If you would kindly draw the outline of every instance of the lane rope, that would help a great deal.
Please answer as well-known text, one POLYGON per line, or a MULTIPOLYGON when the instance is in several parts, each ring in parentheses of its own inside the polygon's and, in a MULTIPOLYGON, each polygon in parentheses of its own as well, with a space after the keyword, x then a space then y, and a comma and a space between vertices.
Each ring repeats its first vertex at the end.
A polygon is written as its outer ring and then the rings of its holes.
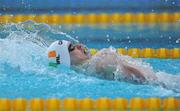
POLYGON ((95 99, 87 98, 80 99, 74 98, 63 98, 65 99, 51 98, 46 99, 38 98, 33 98, 29 100, 22 98, 11 99, 5 98, 1 98, 0 101, 0 110, 3 111, 12 111, 10 110, 19 111, 25 111, 28 109, 30 109, 32 111, 44 111, 42 110, 51 111, 57 111, 62 110, 66 111, 66 110, 70 111, 80 110, 78 111, 97 110, 172 110, 180 110, 180 99, 171 97, 162 99, 158 98, 152 98, 154 97, 150 98, 133 98, 129 99, 123 98, 116 98, 112 99, 108 98, 99 98, 95 99))
POLYGON ((88 14, 50 14, 52 15, 46 14, 35 15, 31 14, 26 15, 24 14, 10 15, 4 14, 6 15, 0 15, 0 23, 4 23, 15 22, 13 23, 23 22, 29 20, 31 20, 37 22, 41 22, 49 24, 76 24, 74 23, 83 24, 104 24, 128 23, 171 23, 175 22, 175 23, 180 21, 180 13, 177 12, 173 13, 168 13, 165 12, 161 13, 121 13, 116 13, 108 14, 104 13, 96 14, 92 13, 88 14))
MULTIPOLYGON (((136 48, 132 48, 128 49, 122 48, 117 48, 117 53, 120 54, 124 55, 128 55, 135 58, 158 58, 169 59, 167 58, 172 59, 179 59, 180 57, 180 48, 175 48, 171 49, 163 48, 156 49, 150 48, 142 48, 144 49, 136 48)), ((93 55, 97 53, 99 51, 96 49, 90 49, 91 54, 93 55)))

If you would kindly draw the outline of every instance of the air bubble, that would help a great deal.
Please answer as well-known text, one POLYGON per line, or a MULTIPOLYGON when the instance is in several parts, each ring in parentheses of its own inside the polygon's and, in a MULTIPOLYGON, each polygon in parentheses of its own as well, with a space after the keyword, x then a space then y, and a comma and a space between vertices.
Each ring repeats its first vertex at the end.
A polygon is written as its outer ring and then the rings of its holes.
POLYGON ((173 6, 175 3, 176 2, 172 2, 173 6))
POLYGON ((109 38, 109 35, 107 33, 106 37, 109 38))
POLYGON ((177 38, 176 43, 179 43, 180 39, 178 39, 177 38))

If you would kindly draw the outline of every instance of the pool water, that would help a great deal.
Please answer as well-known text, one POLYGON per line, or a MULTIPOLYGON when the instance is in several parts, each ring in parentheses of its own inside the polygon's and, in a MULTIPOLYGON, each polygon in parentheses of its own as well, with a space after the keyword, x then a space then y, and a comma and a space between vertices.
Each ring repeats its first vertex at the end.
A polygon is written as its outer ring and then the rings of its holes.
MULTIPOLYGON (((78 73, 71 69, 63 68, 57 68, 49 67, 45 52, 48 45, 53 41, 59 39, 75 39, 85 43, 88 47, 92 48, 96 48, 100 49, 104 47, 108 47, 111 45, 116 48, 119 47, 127 48, 136 47, 140 48, 149 47, 154 48, 165 47, 167 48, 180 47, 178 35, 180 34, 178 30, 178 26, 174 26, 174 24, 168 24, 169 28, 165 30, 161 30, 161 24, 155 25, 148 27, 148 25, 141 26, 137 24, 131 24, 132 28, 131 30, 124 30, 124 25, 112 26, 84 26, 78 25, 64 26, 66 25, 58 26, 50 26, 46 24, 39 24, 32 22, 28 22, 21 24, 8 24, 0 25, 0 97, 15 98, 19 97, 28 98, 36 98, 34 97, 47 98, 51 97, 64 98, 68 97, 81 98, 89 97, 93 98, 106 97, 112 98, 121 97, 129 98, 136 97, 148 98, 146 97, 158 97, 162 98, 171 96, 172 97, 180 97, 180 92, 175 92, 169 89, 166 89, 160 86, 144 85, 140 85, 124 82, 112 81, 104 80, 78 73), (142 27, 139 29, 135 28, 137 27, 142 27)), ((180 59, 139 59, 149 64, 157 74, 166 74, 170 76, 176 75, 180 75, 180 59)), ((174 84, 176 84, 180 86, 179 82, 174 84)), ((170 82, 175 82, 173 81, 166 80, 170 82)))

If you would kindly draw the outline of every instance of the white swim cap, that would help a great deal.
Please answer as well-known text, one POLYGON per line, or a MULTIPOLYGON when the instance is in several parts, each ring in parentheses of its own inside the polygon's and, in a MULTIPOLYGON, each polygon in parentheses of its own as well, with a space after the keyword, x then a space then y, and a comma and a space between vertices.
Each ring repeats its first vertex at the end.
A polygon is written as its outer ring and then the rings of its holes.
POLYGON ((48 47, 47 52, 47 53, 49 61, 49 65, 51 66, 55 66, 55 67, 59 64, 66 65, 64 66, 70 67, 71 63, 70 62, 70 56, 68 48, 70 43, 69 41, 64 40, 60 41, 62 40, 59 40, 54 42, 48 47))

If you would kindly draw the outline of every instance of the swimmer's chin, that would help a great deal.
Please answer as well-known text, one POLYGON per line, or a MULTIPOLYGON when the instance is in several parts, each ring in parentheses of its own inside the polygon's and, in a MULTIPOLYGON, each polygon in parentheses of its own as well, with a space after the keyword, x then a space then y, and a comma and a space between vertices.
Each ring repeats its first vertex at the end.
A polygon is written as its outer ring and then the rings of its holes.
POLYGON ((77 65, 82 65, 82 64, 87 62, 90 58, 86 57, 88 58, 79 58, 79 60, 75 62, 76 61, 70 62, 73 64, 70 64, 74 66, 75 65, 79 66, 77 65))

